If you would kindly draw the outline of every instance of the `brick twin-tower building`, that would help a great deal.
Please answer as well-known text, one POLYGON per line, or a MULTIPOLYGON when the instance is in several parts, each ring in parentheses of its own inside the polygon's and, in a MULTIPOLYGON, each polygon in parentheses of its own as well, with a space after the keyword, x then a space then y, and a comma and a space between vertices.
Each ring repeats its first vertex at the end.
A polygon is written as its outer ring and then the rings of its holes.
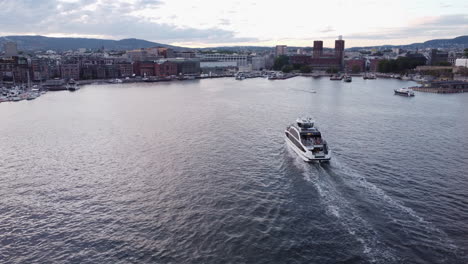
POLYGON ((292 64, 307 64, 316 69, 324 69, 322 70, 331 69, 335 69, 339 70, 343 69, 344 63, 344 54, 345 42, 340 35, 339 40, 335 40, 335 47, 333 52, 324 52, 323 47, 323 41, 318 40, 314 42, 313 51, 312 56, 306 55, 292 56, 290 60, 292 64))

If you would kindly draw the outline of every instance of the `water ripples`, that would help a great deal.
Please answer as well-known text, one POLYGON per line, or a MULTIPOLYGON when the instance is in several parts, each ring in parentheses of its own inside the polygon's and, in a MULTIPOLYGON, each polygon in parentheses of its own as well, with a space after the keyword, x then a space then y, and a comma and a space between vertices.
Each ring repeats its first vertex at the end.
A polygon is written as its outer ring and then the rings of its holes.
POLYGON ((294 78, 283 82, 271 82, 261 79, 239 81, 224 79, 156 84, 87 86, 75 93, 50 93, 31 104, 8 104, 0 106, 0 119, 9 119, 1 126, 0 197, 0 263, 380 263, 467 263, 466 219, 468 215, 466 204, 466 151, 462 146, 466 139, 462 133, 464 117, 446 113, 458 113, 463 105, 453 98, 430 95, 406 99, 392 96, 392 89, 402 83, 391 80, 355 81, 346 87, 323 79, 294 78), (310 113, 314 115, 322 132, 334 151, 334 156, 330 164, 306 164, 289 149, 283 139, 283 129, 298 116, 310 113), (444 106, 444 114, 430 109, 434 105, 444 106), (444 124, 430 129, 437 118, 444 124), (360 88, 366 93, 356 93, 360 88))

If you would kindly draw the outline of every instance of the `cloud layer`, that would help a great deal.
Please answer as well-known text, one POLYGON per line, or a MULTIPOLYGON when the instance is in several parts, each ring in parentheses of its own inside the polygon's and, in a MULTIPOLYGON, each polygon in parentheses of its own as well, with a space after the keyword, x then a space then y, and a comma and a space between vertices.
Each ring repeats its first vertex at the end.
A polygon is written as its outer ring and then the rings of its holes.
POLYGON ((215 27, 200 29, 174 25, 158 21, 157 13, 161 2, 157 0, 141 0, 129 1, 121 0, 107 1, 81 0, 71 1, 49 0, 0 0, 0 34, 19 34, 30 33, 42 35, 62 35, 107 37, 118 39, 132 37, 153 40, 167 43, 188 41, 209 43, 214 42, 242 42, 255 41, 255 38, 236 38, 235 32, 215 27), (152 19, 137 16, 131 13, 139 10, 154 11, 155 15, 152 19))
POLYGON ((313 40, 320 39, 324 40, 326 46, 333 46, 333 39, 342 34, 347 41, 346 47, 370 45, 393 44, 407 44, 437 38, 447 38, 468 34, 468 4, 463 0, 448 0, 443 3, 432 1, 383 0, 378 1, 364 0, 347 1, 339 0, 327 0, 326 4, 318 0, 293 0, 280 4, 267 0, 240 1, 236 0, 101 0, 0 0, 0 35, 21 35, 28 34, 52 36, 89 37, 116 39, 129 38, 139 38, 162 43, 195 47, 204 46, 247 45, 272 45, 281 44, 301 46, 311 46, 313 40))

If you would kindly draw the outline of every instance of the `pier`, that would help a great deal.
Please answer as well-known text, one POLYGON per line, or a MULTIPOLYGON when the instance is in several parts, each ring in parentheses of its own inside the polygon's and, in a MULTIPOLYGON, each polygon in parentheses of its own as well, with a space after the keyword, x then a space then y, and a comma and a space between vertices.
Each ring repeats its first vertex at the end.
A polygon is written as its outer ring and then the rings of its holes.
POLYGON ((422 92, 437 93, 461 93, 468 92, 468 82, 460 81, 435 81, 437 82, 432 82, 424 85, 416 87, 412 87, 413 90, 422 92))

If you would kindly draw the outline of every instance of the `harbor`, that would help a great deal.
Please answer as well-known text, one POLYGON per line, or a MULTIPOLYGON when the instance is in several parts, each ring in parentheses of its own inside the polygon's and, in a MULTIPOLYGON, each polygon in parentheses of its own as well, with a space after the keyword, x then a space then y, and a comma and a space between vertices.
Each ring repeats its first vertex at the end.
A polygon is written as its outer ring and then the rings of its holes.
POLYGON ((467 233, 464 197, 468 186, 465 175, 468 139, 466 133, 467 116, 462 114, 467 108, 468 93, 446 96, 430 93, 419 93, 412 98, 393 95, 393 90, 413 83, 395 79, 366 80, 354 77, 351 83, 330 81, 329 77, 319 78, 297 76, 286 80, 270 81, 261 77, 239 81, 232 77, 188 81, 85 84, 76 92, 50 92, 31 102, 0 104, 0 143, 3 160, 0 164, 2 198, 0 204, 0 231, 6 251, 1 256, 12 261, 24 255, 23 263, 46 259, 50 262, 83 263, 89 262, 122 263, 122 256, 131 256, 141 263, 219 263, 226 259, 235 259, 239 263, 255 263, 260 258, 266 263, 336 263, 337 254, 366 263, 403 263, 409 259, 418 259, 420 263, 435 263, 444 258, 447 263, 464 263, 467 233), (285 141, 284 129, 299 117, 310 115, 333 155, 328 163, 305 163, 285 141), (294 248, 302 248, 301 254, 283 254, 294 248), (210 252, 205 255, 198 255, 199 250, 210 252))

